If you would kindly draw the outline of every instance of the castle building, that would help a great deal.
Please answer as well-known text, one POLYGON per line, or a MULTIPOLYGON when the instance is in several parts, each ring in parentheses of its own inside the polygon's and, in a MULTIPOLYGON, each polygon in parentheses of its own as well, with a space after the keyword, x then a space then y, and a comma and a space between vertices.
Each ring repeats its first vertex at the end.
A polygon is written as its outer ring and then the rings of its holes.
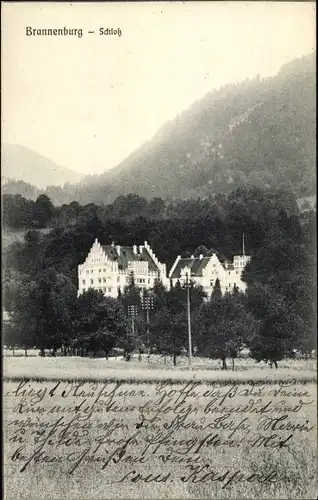
POLYGON ((159 278, 166 287, 169 287, 169 281, 166 274, 166 265, 159 262, 156 256, 147 242, 143 245, 123 246, 113 244, 104 246, 96 239, 84 263, 78 266, 78 295, 91 288, 102 292, 106 295, 117 299, 119 289, 123 292, 125 286, 129 284, 131 274, 133 273, 136 285, 142 289, 149 289, 153 287, 156 278, 159 278))
POLYGON ((243 255, 235 256, 232 263, 226 262, 222 263, 215 254, 209 257, 205 257, 201 255, 198 257, 182 258, 178 256, 170 271, 169 278, 173 287, 179 281, 181 285, 185 284, 188 274, 188 279, 203 287, 208 296, 211 296, 216 280, 219 279, 222 294, 231 293, 235 286, 242 291, 245 291, 247 285, 242 280, 242 274, 246 264, 250 261, 251 257, 245 255, 243 250, 243 255))

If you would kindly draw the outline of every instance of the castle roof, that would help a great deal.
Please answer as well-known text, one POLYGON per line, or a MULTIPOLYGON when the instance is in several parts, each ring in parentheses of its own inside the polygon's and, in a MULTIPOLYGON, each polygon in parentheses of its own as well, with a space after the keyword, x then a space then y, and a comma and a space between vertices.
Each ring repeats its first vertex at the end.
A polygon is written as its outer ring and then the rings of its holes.
POLYGON ((191 271, 191 275, 196 276, 202 276, 202 272, 208 263, 210 259, 210 257, 204 257, 200 259, 199 257, 197 258, 181 258, 178 262, 171 276, 172 279, 179 278, 181 275, 181 271, 184 267, 188 267, 191 271))
POLYGON ((110 245, 103 245, 102 247, 104 252, 110 260, 118 262, 119 269, 123 270, 128 267, 128 262, 148 262, 148 267, 149 271, 158 271, 158 268, 148 251, 145 247, 137 247, 138 253, 134 253, 132 246, 120 246, 119 253, 116 246, 110 245))
MULTIPOLYGON (((210 260, 211 256, 207 257, 202 257, 180 258, 177 264, 170 277, 170 278, 175 279, 180 278, 182 269, 186 267, 190 268, 191 276, 202 276, 204 268, 206 267, 210 260)), ((225 262, 220 262, 223 268, 230 271, 235 269, 233 263, 225 262)))

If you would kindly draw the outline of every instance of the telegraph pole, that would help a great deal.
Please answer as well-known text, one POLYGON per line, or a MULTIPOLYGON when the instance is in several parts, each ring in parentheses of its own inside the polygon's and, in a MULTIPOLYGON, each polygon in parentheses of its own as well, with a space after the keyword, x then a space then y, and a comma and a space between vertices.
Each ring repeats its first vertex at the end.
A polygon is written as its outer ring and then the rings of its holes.
POLYGON ((135 344, 135 317, 138 313, 138 306, 136 305, 129 305, 128 308, 128 315, 131 316, 131 328, 133 341, 135 344))
POLYGON ((188 273, 186 273, 186 282, 187 302, 187 309, 188 329, 188 361, 189 367, 191 370, 192 360, 192 346, 191 325, 191 319, 190 298, 190 293, 189 286, 188 273))
POLYGON ((148 357, 148 361, 149 363, 150 353, 150 312, 153 308, 153 296, 144 294, 141 299, 142 307, 146 312, 146 319, 147 331, 148 357))
POLYGON ((131 319, 132 317, 132 335, 134 339, 135 330, 134 325, 135 327, 134 319, 134 315, 132 315, 131 319))

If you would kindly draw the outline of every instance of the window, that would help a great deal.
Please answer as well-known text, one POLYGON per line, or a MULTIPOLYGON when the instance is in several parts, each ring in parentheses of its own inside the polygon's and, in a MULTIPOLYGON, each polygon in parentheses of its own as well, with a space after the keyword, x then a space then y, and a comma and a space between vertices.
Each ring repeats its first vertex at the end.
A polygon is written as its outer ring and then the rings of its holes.
POLYGON ((103 283, 106 283, 106 277, 103 277, 103 283))
POLYGON ((229 283, 229 287, 233 286, 231 284, 231 283, 229 283))
POLYGON ((108 293, 111 293, 111 288, 109 286, 108 291, 108 293))
POLYGON ((92 268, 90 271, 91 275, 93 272, 92 268))
POLYGON ((99 269, 99 273, 101 273, 101 269, 99 269))
POLYGON ((92 285, 94 282, 94 280, 92 279, 90 281, 92 285))
POLYGON ((89 274, 89 270, 86 270, 86 274, 89 274))
POLYGON ((106 290, 106 287, 103 287, 103 291, 105 294, 106 290))
POLYGON ((210 286, 214 286, 214 280, 210 280, 210 286))
POLYGON ((98 278, 98 282, 101 283, 101 278, 98 278))
POLYGON ((239 271, 236 271, 237 276, 239 273, 239 271))
POLYGON ((103 268, 103 272, 106 272, 106 270, 107 269, 103 268))
POLYGON ((148 284, 150 284, 150 279, 148 279, 148 284))
POLYGON ((120 282, 120 276, 117 276, 117 282, 120 282))
POLYGON ((85 283, 85 279, 82 280, 83 285, 85 285, 86 281, 85 283))

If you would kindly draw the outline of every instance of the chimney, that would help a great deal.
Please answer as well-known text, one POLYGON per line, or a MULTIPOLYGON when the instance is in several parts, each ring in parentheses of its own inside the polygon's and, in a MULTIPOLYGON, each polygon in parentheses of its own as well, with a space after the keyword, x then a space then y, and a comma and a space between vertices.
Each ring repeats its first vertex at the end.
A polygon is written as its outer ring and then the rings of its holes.
POLYGON ((133 245, 133 252, 136 256, 137 254, 137 246, 135 245, 133 245))
POLYGON ((116 250, 119 256, 120 256, 120 247, 121 249, 120 245, 116 245, 116 250))
POLYGON ((201 261, 203 258, 203 254, 199 254, 201 255, 199 256, 201 261))

